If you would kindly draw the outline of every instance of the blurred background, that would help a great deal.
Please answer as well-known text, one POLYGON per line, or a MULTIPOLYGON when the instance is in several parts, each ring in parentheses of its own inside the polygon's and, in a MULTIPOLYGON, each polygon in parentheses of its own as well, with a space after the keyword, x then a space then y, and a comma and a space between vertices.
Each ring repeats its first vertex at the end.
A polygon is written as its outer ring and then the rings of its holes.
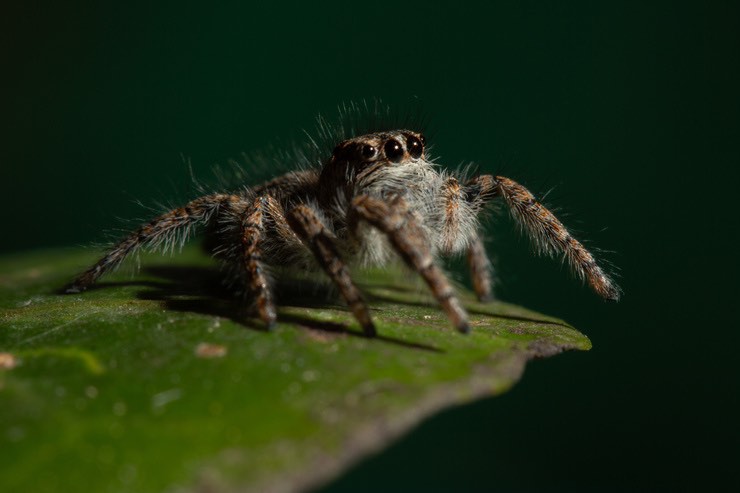
POLYGON ((740 389, 738 382, 738 324, 731 310, 738 294, 735 192, 740 162, 740 39, 740 18, 736 3, 614 2, 553 2, 441 3, 428 2, 226 3, 199 8, 180 2, 157 2, 139 7, 77 1, 5 7, 0 32, 3 62, 0 164, 0 252, 91 244, 120 224, 117 219, 148 216, 136 202, 170 201, 188 195, 188 159, 196 176, 208 179, 212 164, 301 137, 318 113, 333 118, 339 103, 379 97, 399 111, 420 109, 430 122, 426 131, 442 164, 453 167, 473 160, 482 171, 506 174, 548 198, 567 224, 616 267, 626 295, 620 304, 605 304, 569 277, 558 262, 536 258, 505 217, 489 225, 490 249, 497 259, 500 298, 564 318, 592 338, 594 349, 586 354, 566 354, 530 365, 522 381, 507 395, 444 412, 321 491, 537 491, 654 490, 687 491, 738 488, 740 389))

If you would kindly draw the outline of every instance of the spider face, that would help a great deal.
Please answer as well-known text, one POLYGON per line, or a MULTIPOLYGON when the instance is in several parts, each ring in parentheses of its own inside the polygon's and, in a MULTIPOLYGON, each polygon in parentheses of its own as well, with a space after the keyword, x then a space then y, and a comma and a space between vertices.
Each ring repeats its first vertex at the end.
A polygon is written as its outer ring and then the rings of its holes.
POLYGON ((335 149, 330 162, 355 163, 373 163, 396 164, 423 159, 425 151, 425 139, 422 134, 406 130, 368 134, 341 142, 335 149))

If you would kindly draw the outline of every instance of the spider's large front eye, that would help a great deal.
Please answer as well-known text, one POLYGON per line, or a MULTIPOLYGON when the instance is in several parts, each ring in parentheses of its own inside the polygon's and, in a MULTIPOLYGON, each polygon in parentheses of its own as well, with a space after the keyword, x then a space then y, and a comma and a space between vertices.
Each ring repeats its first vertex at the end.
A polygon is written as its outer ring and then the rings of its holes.
POLYGON ((404 150, 401 144, 397 141, 393 139, 389 139, 384 146, 384 152, 386 157, 393 162, 398 162, 402 159, 404 154, 404 150))
POLYGON ((371 145, 367 144, 366 144, 361 147, 360 153, 363 159, 369 160, 375 158, 377 154, 377 148, 371 145))
POLYGON ((407 138, 407 148, 409 153, 413 158, 417 159, 422 156, 423 150, 423 145, 422 141, 418 138, 412 135, 407 138))

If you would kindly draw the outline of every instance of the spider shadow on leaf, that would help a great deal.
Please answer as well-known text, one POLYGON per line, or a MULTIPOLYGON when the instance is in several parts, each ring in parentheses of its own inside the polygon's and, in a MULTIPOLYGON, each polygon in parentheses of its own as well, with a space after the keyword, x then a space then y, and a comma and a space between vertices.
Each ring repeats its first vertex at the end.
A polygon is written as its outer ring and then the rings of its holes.
MULTIPOLYGON (((381 292, 373 292, 369 299, 380 302, 399 303, 414 306, 429 308, 438 306, 434 299, 426 295, 422 295, 418 300, 409 300, 407 296, 409 293, 416 294, 420 293, 424 287, 400 286, 385 284, 373 284, 372 286, 376 288, 382 288, 381 292)), ((466 299, 466 296, 460 299, 471 302, 466 304, 466 310, 471 314, 506 320, 530 322, 546 325, 552 325, 566 327, 570 327, 568 324, 546 318, 533 316, 511 314, 507 313, 494 313, 493 312, 475 307, 481 303, 490 303, 493 301, 483 302, 478 302, 466 299)))
MULTIPOLYGON (((369 301, 374 302, 397 303, 405 305, 439 309, 439 304, 427 292, 427 288, 420 282, 408 281, 409 277, 405 277, 398 283, 392 283, 387 280, 360 283, 369 301)), ((457 290, 461 295, 460 299, 465 303, 465 308, 469 314, 506 320, 525 322, 532 322, 544 325, 555 325, 563 327, 571 327, 566 323, 544 316, 522 314, 504 313, 494 308, 494 310, 481 308, 485 304, 495 307, 496 300, 484 301, 478 301, 464 294, 466 290, 463 284, 456 283, 457 290)))
MULTIPOLYGON (((138 299, 160 302, 168 310, 193 313, 224 318, 252 330, 267 332, 266 327, 249 313, 247 304, 240 300, 222 281, 223 277, 217 268, 208 267, 153 265, 143 269, 146 274, 156 277, 159 281, 148 281, 117 283, 102 283, 92 288, 126 285, 138 285, 147 288, 136 293, 138 299)), ((324 309, 346 309, 333 300, 326 284, 308 279, 287 279, 276 282, 275 293, 279 306, 324 309)), ((319 320, 310 316, 292 313, 279 313, 279 322, 291 323, 304 328, 337 335, 366 338, 362 332, 350 330, 347 323, 319 320)), ((414 349, 442 353, 442 349, 428 344, 382 335, 375 336, 374 340, 414 349)))

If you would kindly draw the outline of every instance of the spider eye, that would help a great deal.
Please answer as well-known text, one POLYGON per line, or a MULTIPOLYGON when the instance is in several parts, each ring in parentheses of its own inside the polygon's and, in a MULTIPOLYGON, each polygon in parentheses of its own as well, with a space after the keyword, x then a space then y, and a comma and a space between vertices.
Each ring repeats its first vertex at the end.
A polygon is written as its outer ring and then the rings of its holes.
POLYGON ((409 153, 413 158, 417 159, 422 156, 424 146, 423 141, 418 138, 414 136, 409 136, 407 139, 407 148, 409 153))
POLYGON ((402 159, 404 154, 404 150, 401 144, 397 141, 393 139, 389 139, 384 146, 384 152, 386 157, 393 162, 398 162, 402 159))
POLYGON ((360 152, 362 157, 365 159, 369 160, 374 158, 377 154, 377 148, 371 145, 367 144, 366 144, 364 145, 363 145, 360 152))

